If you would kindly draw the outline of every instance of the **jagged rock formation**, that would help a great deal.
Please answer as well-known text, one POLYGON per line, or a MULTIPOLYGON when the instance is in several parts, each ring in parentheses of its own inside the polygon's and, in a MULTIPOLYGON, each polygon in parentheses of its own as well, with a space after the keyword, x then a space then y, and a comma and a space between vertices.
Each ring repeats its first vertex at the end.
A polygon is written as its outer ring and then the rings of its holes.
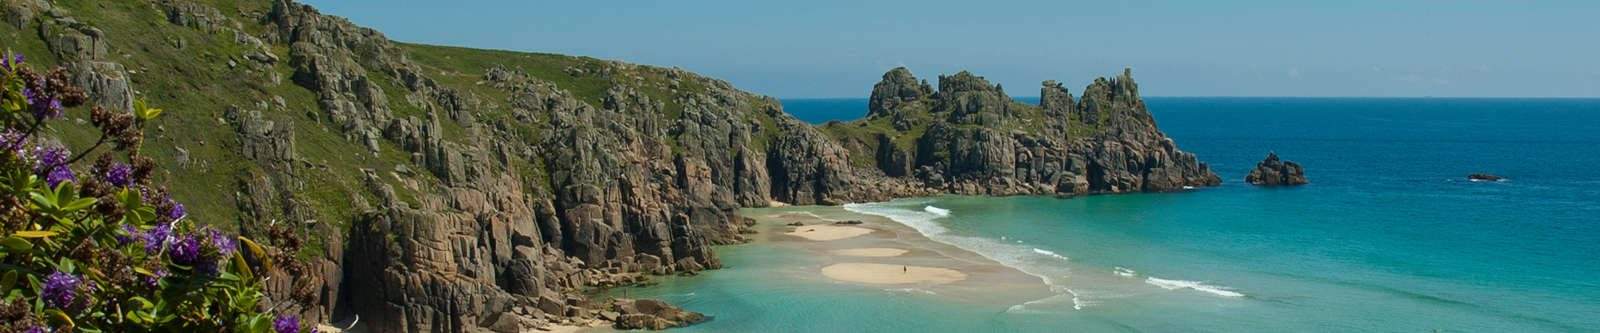
POLYGON ((937 192, 1000 195, 1031 194, 1080 194, 1178 190, 1185 187, 1217 185, 1221 180, 1192 154, 1182 151, 1158 129, 1139 96, 1136 86, 1127 70, 1115 79, 1097 79, 1077 102, 1057 81, 1044 82, 1039 106, 1018 104, 998 86, 968 72, 939 77, 939 91, 909 100, 897 94, 892 103, 877 103, 880 90, 905 91, 914 89, 878 89, 884 87, 902 87, 916 79, 902 67, 889 71, 874 90, 873 106, 887 106, 873 111, 867 119, 852 123, 830 125, 824 129, 857 151, 856 157, 876 159, 872 164, 885 176, 902 178, 937 192))
POLYGON ((904 103, 918 100, 932 94, 932 89, 926 81, 919 82, 906 67, 897 67, 884 74, 881 81, 873 87, 869 100, 869 116, 876 115, 895 108, 904 103))
POLYGON ((1262 186, 1295 186, 1309 183, 1304 174, 1303 168, 1297 162, 1280 160, 1275 152, 1269 152, 1268 156, 1262 161, 1246 176, 1245 181, 1253 185, 1262 186))
POLYGON ((1039 106, 1018 104, 1000 88, 969 72, 940 77, 937 90, 902 67, 891 71, 872 90, 870 119, 818 128, 784 114, 776 100, 740 91, 725 82, 682 71, 585 58, 461 49, 391 42, 380 33, 288 0, 223 1, 150 0, 91 3, 3 0, 6 24, 0 32, 30 50, 45 50, 107 107, 127 109, 136 95, 171 110, 145 145, 148 152, 186 174, 170 175, 180 200, 196 203, 191 216, 208 223, 233 224, 245 234, 259 234, 268 223, 293 223, 304 230, 312 245, 298 255, 310 262, 302 272, 274 274, 266 291, 275 298, 304 297, 307 303, 289 307, 311 321, 336 322, 359 316, 366 330, 384 332, 516 331, 599 317, 626 327, 661 328, 699 320, 661 304, 638 301, 607 319, 620 305, 588 301, 580 290, 642 282, 648 275, 687 274, 722 266, 711 245, 742 242, 751 220, 736 216, 735 209, 773 204, 835 204, 941 193, 986 194, 1079 194, 1169 190, 1217 184, 1215 174, 1157 130, 1129 74, 1095 81, 1078 100, 1058 83, 1045 82, 1039 106), (231 202, 216 196, 234 192, 231 202))

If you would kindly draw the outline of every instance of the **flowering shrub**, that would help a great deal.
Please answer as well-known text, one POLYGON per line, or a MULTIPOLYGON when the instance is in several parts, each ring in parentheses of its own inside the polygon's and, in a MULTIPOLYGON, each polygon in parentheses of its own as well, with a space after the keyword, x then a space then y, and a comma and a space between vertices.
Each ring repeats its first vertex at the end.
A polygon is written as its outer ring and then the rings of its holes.
POLYGON ((290 315, 273 316, 257 273, 270 270, 276 260, 260 244, 191 222, 183 205, 174 201, 164 187, 153 183, 154 161, 139 154, 143 126, 162 112, 138 102, 133 113, 90 107, 90 123, 101 132, 96 143, 76 154, 63 145, 39 134, 68 109, 85 105, 88 98, 82 89, 72 85, 64 68, 41 73, 27 67, 23 56, 6 53, 0 61, 0 221, 0 332, 99 331, 127 332, 174 331, 301 332, 300 320, 290 315), (82 159, 97 156, 91 163, 82 159))

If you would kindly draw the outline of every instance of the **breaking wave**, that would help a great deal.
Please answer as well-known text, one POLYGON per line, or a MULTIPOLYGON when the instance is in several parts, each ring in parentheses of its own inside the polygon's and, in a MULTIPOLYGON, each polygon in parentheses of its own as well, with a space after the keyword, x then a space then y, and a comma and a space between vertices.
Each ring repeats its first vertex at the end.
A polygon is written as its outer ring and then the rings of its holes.
POLYGON ((1188 289, 1207 293, 1224 297, 1243 297, 1247 295, 1234 291, 1229 288, 1225 287, 1209 285, 1198 281, 1174 280, 1162 279, 1154 277, 1147 277, 1146 283, 1165 289, 1170 290, 1188 289))

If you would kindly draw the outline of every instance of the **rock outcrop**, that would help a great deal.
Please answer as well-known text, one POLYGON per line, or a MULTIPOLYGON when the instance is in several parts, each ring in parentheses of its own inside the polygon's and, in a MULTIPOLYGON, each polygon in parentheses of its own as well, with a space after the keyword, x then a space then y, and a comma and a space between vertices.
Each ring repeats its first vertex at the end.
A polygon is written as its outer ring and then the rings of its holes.
POLYGON ((1281 160, 1273 151, 1246 176, 1245 181, 1253 185, 1262 186, 1295 186, 1309 183, 1304 174, 1303 168, 1297 162, 1281 160))
POLYGON ((932 89, 926 81, 919 82, 913 74, 906 67, 897 67, 884 74, 882 80, 873 87, 869 99, 869 115, 876 115, 886 111, 894 109, 904 103, 919 100, 932 94, 932 89))
POLYGON ((1466 178, 1471 181, 1491 181, 1489 182, 1497 181, 1501 181, 1505 179, 1503 177, 1491 174, 1483 173, 1473 173, 1466 178))
POLYGON ((691 325, 705 321, 707 317, 700 313, 684 310, 662 301, 650 299, 614 299, 611 304, 610 310, 601 314, 602 318, 614 322, 614 328, 628 330, 638 329, 660 330, 691 325))
MULTIPOLYGON (((1220 179, 1192 154, 1177 149, 1176 144, 1159 131, 1139 95, 1128 71, 1116 78, 1095 80, 1078 101, 1056 81, 1044 82, 1039 106, 1016 103, 1003 88, 967 71, 939 78, 939 91, 920 99, 893 98, 894 103, 875 103, 869 118, 853 123, 827 125, 824 129, 858 151, 856 156, 872 156, 882 176, 911 183, 905 187, 960 194, 1005 195, 1032 194, 1070 195, 1177 190, 1190 187, 1219 185, 1220 179), (860 138, 861 129, 874 130, 869 138, 860 138), (885 122, 891 126, 871 126, 885 122)), ((882 87, 894 87, 917 81, 906 69, 897 68, 888 72, 874 90, 875 97, 882 87)))

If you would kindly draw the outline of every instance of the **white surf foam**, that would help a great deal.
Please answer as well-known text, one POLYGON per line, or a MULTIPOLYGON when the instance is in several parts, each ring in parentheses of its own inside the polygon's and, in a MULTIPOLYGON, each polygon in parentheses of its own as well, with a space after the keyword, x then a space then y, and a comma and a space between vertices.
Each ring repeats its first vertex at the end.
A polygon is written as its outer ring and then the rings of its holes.
POLYGON ((1133 277, 1137 275, 1136 271, 1123 267, 1118 266, 1114 268, 1114 272, 1117 276, 1126 277, 1133 277))
POLYGON ((1035 248, 1031 249, 1036 253, 1065 261, 1069 260, 1069 258, 1065 256, 1060 255, 1052 251, 1035 248))
POLYGON ((937 295, 937 293, 933 291, 924 289, 916 288, 894 288, 892 289, 884 289, 885 291, 903 293, 918 293, 930 295, 937 295))
POLYGON ((1209 285, 1198 281, 1174 280, 1162 279, 1154 277, 1147 277, 1146 283, 1165 289, 1170 290, 1187 289, 1204 292, 1223 297, 1244 297, 1245 294, 1233 291, 1226 287, 1209 285))
POLYGON ((924 206, 924 211, 943 217, 949 216, 952 211, 945 209, 933 206, 924 206))

